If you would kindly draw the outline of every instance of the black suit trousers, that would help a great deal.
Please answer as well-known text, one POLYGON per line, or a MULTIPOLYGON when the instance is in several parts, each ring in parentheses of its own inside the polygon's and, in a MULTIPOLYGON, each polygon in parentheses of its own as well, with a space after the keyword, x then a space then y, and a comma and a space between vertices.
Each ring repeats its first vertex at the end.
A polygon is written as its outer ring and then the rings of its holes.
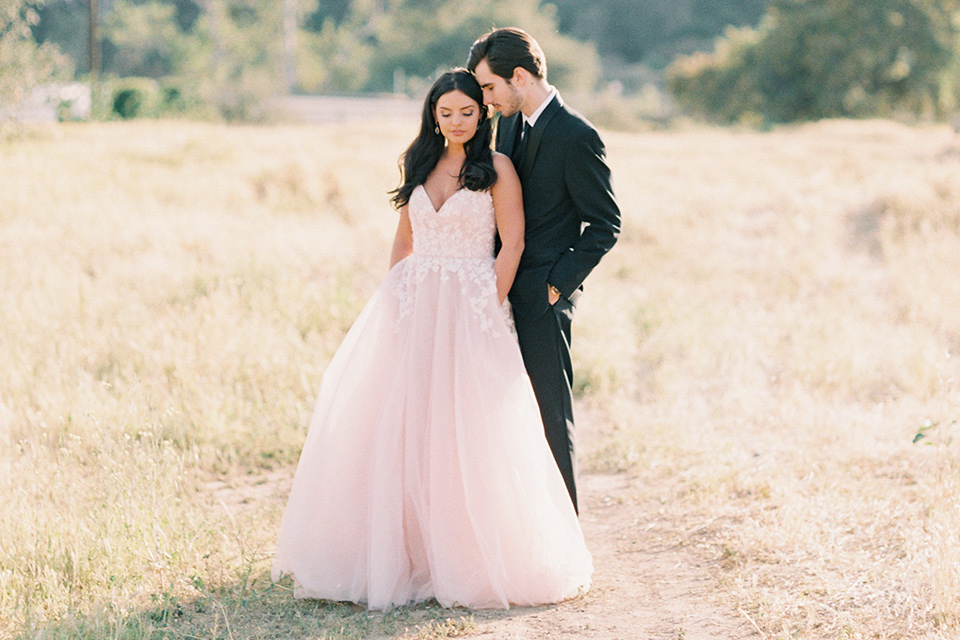
POLYGON ((531 318, 519 314, 514 317, 522 356, 538 402, 544 426, 546 438, 565 482, 575 509, 578 509, 575 481, 575 442, 572 393, 573 371, 571 352, 571 330, 574 308, 568 300, 561 296, 560 300, 539 317, 531 318))

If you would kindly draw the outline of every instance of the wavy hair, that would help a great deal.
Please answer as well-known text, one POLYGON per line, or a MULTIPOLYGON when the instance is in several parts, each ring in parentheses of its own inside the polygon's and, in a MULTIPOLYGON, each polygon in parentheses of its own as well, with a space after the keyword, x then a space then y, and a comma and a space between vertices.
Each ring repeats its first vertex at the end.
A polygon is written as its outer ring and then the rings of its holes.
POLYGON ((467 68, 473 72, 482 60, 486 60, 492 73, 509 81, 513 75, 515 68, 520 67, 525 69, 536 78, 546 79, 547 65, 543 51, 535 39, 523 29, 511 28, 495 29, 477 39, 471 47, 468 57, 467 68))
POLYGON ((392 192, 391 202, 398 209, 407 204, 415 187, 424 183, 439 161, 445 148, 445 137, 438 132, 435 110, 438 99, 451 91, 459 90, 477 103, 479 107, 479 123, 475 134, 464 146, 466 157, 460 171, 458 182, 458 187, 476 191, 482 191, 490 188, 496 181, 497 177, 493 162, 491 142, 492 138, 492 124, 483 103, 483 95, 479 83, 471 72, 463 68, 456 68, 442 74, 433 84, 424 101, 420 130, 417 136, 400 158, 401 184, 392 192))

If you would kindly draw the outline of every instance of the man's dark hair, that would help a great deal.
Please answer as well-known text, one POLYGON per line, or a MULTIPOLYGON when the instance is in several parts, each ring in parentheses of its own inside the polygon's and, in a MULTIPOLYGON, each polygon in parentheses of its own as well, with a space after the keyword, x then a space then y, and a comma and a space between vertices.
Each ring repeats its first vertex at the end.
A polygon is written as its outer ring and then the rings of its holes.
POLYGON ((523 68, 539 79, 545 79, 547 72, 546 60, 542 50, 536 40, 526 32, 517 28, 503 28, 490 31, 475 41, 470 49, 467 67, 472 72, 482 60, 486 60, 491 71, 496 75, 508 80, 512 77, 515 68, 519 67, 523 68))

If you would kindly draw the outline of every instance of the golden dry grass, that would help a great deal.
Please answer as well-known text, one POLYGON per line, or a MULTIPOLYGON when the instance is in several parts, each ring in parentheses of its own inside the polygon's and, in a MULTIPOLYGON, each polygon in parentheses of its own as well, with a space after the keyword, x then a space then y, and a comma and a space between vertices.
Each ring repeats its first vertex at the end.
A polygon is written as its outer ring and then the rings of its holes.
MULTIPOLYGON (((0 638, 447 637, 474 633, 469 618, 429 606, 375 615, 328 603, 293 603, 285 584, 270 585, 266 572, 284 498, 269 479, 295 462, 321 372, 347 327, 384 272, 395 219, 385 193, 396 184, 396 158, 414 132, 415 122, 366 122, 336 125, 244 128, 177 122, 75 125, 39 130, 0 145, 0 513, 0 638)), ((674 540, 715 560, 716 601, 748 617, 770 638, 947 638, 960 630, 960 476, 955 439, 960 411, 960 145, 947 127, 909 128, 886 122, 826 122, 764 133, 706 129, 605 135, 626 220, 622 241, 589 281, 575 328, 579 408, 594 426, 582 448, 584 471, 625 474, 638 504, 653 496, 675 529, 674 540)))
POLYGON ((699 545, 718 560, 725 601, 733 600, 771 637, 952 637, 960 604, 956 446, 949 443, 959 412, 957 349, 960 345, 960 234, 960 148, 948 128, 910 129, 886 122, 826 122, 762 134, 694 131, 614 138, 611 156, 631 160, 620 167, 619 195, 630 208, 627 241, 601 268, 616 285, 602 287, 612 301, 582 305, 581 373, 618 381, 606 389, 618 402, 602 398, 612 428, 610 444, 600 451, 600 468, 619 458, 637 477, 637 486, 655 486, 678 523, 690 527, 679 543, 699 545), (911 444, 920 426, 928 420, 939 425, 922 444, 911 444), (626 355, 602 337, 625 329, 615 342, 629 345, 626 355))

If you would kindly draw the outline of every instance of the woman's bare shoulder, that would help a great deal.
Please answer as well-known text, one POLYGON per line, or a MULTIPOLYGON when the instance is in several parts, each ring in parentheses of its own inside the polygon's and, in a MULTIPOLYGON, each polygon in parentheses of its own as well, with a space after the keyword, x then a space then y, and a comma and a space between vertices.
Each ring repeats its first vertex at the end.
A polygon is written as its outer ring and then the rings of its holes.
POLYGON ((516 175, 516 170, 511 159, 505 154, 498 152, 493 152, 493 163, 499 179, 505 175, 516 175))

